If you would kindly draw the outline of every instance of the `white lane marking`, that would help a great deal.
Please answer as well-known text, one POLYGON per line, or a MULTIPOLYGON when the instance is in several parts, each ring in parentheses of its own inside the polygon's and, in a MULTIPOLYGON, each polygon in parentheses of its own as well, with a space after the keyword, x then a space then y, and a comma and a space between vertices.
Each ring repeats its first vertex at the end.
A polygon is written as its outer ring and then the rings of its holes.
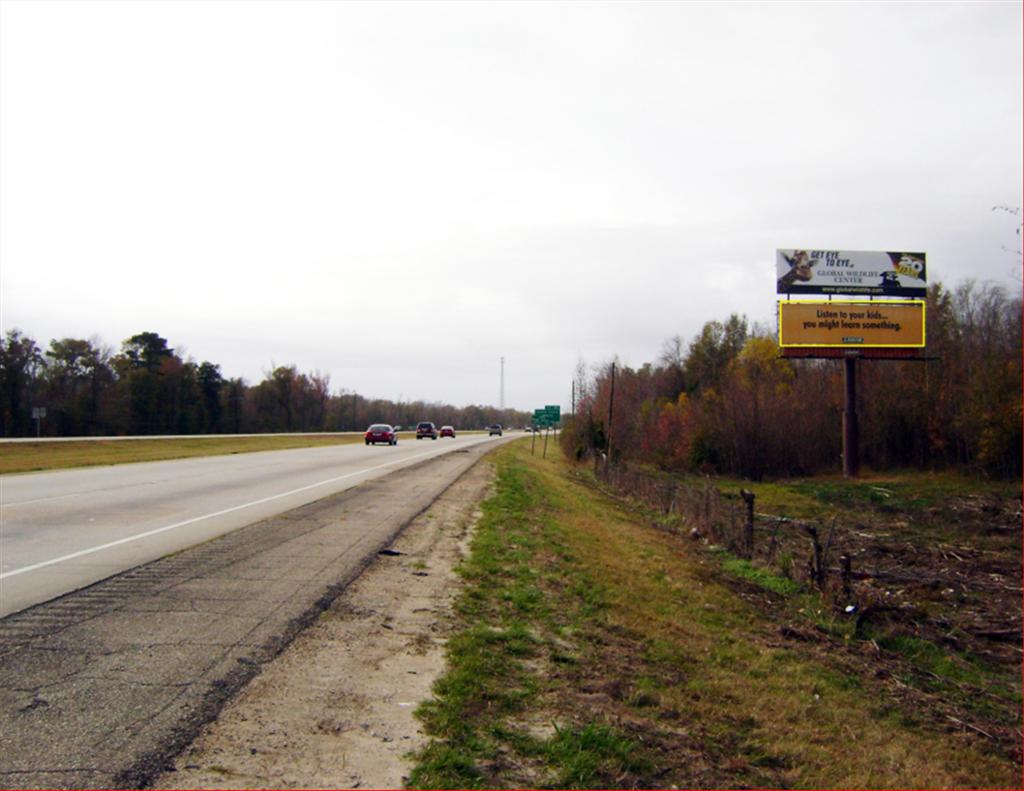
MULTIPOLYGON (((75 497, 81 496, 82 492, 74 492, 72 493, 22 501, 12 503, 0 502, 0 509, 6 509, 20 506, 37 504, 43 502, 48 502, 75 497)), ((0 500, 4 499, 0 496, 0 500)))
POLYGON ((26 573, 98 552, 185 526, 207 519, 223 515, 313 489, 352 477, 428 456, 439 455, 435 449, 418 455, 396 460, 305 486, 296 489, 179 522, 104 544, 24 567, 0 573, 0 580, 26 573))

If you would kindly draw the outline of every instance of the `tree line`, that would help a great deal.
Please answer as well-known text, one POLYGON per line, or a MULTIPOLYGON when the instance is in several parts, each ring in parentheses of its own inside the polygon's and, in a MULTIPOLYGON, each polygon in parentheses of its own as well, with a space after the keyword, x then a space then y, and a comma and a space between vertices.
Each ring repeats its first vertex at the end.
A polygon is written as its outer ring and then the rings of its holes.
POLYGON ((126 339, 117 353, 97 339, 53 339, 45 350, 19 329, 11 329, 0 340, 0 437, 27 437, 39 434, 47 437, 356 431, 378 421, 410 427, 422 420, 464 428, 481 428, 492 423, 528 423, 528 413, 482 405, 460 406, 420 401, 400 402, 362 396, 355 392, 331 392, 329 375, 318 372, 302 373, 294 366, 277 366, 254 386, 241 378, 225 378, 219 364, 184 359, 157 333, 145 331, 126 339), (32 419, 34 408, 46 408, 45 419, 38 423, 32 419))
MULTIPOLYGON (((726 321, 710 321, 687 345, 678 335, 665 343, 658 361, 636 369, 615 365, 613 385, 611 361, 591 371, 581 360, 575 375, 576 419, 566 424, 561 439, 566 451, 577 456, 609 452, 613 461, 625 461, 685 472, 717 472, 751 478, 804 475, 841 469, 841 416, 844 398, 842 361, 782 359, 774 332, 751 326, 745 317, 732 314, 726 321)), ((858 361, 858 392, 862 463, 876 470, 961 468, 999 477, 1022 475, 1022 307, 1020 295, 1010 296, 1002 286, 967 282, 953 289, 934 283, 927 293, 927 362, 858 361)))

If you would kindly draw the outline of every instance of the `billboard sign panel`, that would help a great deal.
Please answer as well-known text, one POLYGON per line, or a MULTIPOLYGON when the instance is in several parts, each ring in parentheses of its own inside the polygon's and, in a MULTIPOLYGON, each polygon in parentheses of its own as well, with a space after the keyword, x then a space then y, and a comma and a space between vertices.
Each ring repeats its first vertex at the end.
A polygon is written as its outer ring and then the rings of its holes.
POLYGON ((779 301, 779 347, 908 348, 920 348, 925 346, 925 303, 920 300, 902 302, 860 301, 829 302, 823 301, 779 301))
POLYGON ((907 297, 925 297, 927 288, 926 255, 920 252, 898 252, 780 249, 776 251, 777 275, 777 294, 838 294, 907 297))

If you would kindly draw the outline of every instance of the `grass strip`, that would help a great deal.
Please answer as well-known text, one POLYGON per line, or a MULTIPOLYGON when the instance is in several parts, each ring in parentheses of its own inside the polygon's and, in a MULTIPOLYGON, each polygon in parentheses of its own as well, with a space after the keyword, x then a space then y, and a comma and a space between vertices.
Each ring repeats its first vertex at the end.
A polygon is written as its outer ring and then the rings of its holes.
MULTIPOLYGON (((721 564, 678 536, 651 529, 648 520, 598 492, 560 458, 531 456, 528 443, 515 443, 496 452, 497 489, 485 504, 469 556, 460 568, 465 584, 456 602, 458 629, 448 645, 448 671, 418 711, 431 741, 417 757, 409 787, 515 788, 736 787, 1017 788, 1021 769, 1012 759, 991 753, 983 735, 942 727, 935 719, 912 710, 869 672, 823 653, 818 646, 782 641, 776 625, 720 580, 721 564)), ((731 571, 767 589, 778 582, 739 566, 731 571)))
POLYGON ((51 441, 4 443, 0 455, 0 474, 18 473, 91 466, 99 466, 128 463, 302 448, 363 442, 362 435, 311 434, 307 435, 273 435, 238 437, 207 436, 182 438, 63 441, 51 441))
MULTIPOLYGON (((235 436, 231 435, 207 435, 190 437, 75 440, 0 443, 0 475, 89 466, 95 466, 243 453, 362 443, 363 433, 304 434, 235 436)), ((399 440, 415 441, 415 432, 399 432, 399 440)), ((461 431, 460 435, 484 433, 479 431, 461 431)))

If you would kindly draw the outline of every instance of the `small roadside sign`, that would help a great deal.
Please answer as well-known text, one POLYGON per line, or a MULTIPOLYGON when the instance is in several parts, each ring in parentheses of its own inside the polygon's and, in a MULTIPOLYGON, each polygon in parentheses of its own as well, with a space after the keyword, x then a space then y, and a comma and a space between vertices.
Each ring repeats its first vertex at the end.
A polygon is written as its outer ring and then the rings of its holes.
POLYGON ((32 419, 36 422, 37 432, 37 438, 41 436, 41 424, 42 420, 46 415, 46 407, 32 407, 32 419))

